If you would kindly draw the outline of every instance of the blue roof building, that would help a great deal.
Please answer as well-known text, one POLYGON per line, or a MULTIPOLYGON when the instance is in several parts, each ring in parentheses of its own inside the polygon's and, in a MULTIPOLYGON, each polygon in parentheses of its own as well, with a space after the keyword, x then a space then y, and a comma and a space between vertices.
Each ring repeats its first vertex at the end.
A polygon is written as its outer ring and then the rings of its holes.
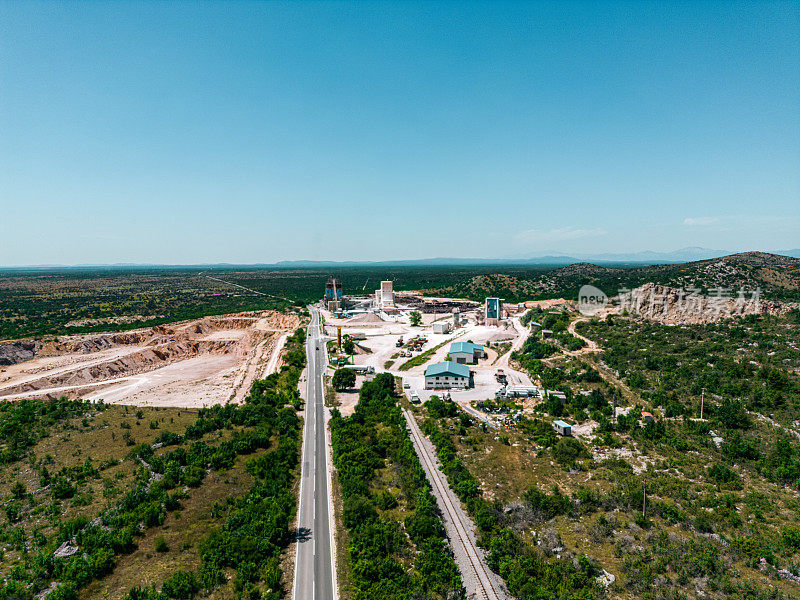
POLYGON ((465 365, 450 361, 446 361, 438 363, 432 364, 427 367, 425 371, 425 389, 441 389, 464 388, 469 387, 471 378, 469 368, 465 365))
POLYGON ((477 344, 470 342, 453 342, 450 346, 449 353, 452 360, 458 363, 465 364, 474 364, 481 358, 485 357, 483 345, 477 344))
POLYGON ((571 436, 571 425, 561 420, 555 420, 553 423, 554 428, 560 435, 565 436, 571 436))

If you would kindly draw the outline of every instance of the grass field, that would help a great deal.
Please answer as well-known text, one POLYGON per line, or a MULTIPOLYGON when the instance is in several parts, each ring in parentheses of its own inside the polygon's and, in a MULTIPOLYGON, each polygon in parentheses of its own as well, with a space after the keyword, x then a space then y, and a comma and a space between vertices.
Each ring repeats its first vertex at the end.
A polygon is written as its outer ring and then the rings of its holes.
POLYGON ((278 372, 254 384, 244 404, 197 410, 112 406, 65 400, 42 401, 32 400, 0 404, 0 496, 5 514, 0 519, 0 598, 27 600, 50 585, 59 585, 55 598, 123 598, 180 600, 202 591, 204 596, 214 598, 250 597, 279 598, 289 580, 282 570, 290 563, 284 553, 293 538, 290 529, 295 510, 300 437, 298 378, 304 365, 304 330, 300 329, 286 342, 285 366, 278 372))

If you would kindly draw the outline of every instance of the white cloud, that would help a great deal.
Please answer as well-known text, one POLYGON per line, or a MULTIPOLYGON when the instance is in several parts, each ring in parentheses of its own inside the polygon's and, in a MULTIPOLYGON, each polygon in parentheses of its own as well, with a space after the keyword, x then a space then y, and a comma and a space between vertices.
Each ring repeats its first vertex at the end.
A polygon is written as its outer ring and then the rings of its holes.
POLYGON ((567 226, 566 227, 556 228, 545 231, 534 229, 527 230, 517 233, 514 237, 516 242, 524 245, 531 244, 541 245, 545 244, 591 237, 596 237, 606 235, 607 231, 601 228, 589 229, 580 229, 567 226))
POLYGON ((705 226, 709 225, 714 224, 720 221, 719 217, 705 216, 707 217, 703 217, 685 218, 683 224, 687 226, 705 226))

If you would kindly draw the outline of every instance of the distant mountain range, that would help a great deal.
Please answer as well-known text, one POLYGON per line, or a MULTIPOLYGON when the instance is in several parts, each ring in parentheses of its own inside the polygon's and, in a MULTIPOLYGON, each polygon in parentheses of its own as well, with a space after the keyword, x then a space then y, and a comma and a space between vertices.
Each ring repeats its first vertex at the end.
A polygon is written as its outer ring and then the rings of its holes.
MULTIPOLYGON (((448 266, 493 265, 555 265, 560 266, 583 262, 599 264, 618 264, 622 263, 647 265, 660 264, 673 264, 718 258, 734 254, 726 250, 716 250, 697 247, 688 247, 668 252, 643 251, 632 253, 576 254, 552 254, 536 256, 522 256, 502 258, 450 258, 444 257, 425 259, 389 261, 320 261, 300 260, 279 262, 274 265, 285 268, 365 266, 448 266)), ((800 258, 800 248, 772 253, 796 258, 800 258)))
MULTIPOLYGON (((718 258, 734 254, 725 250, 716 250, 699 247, 688 247, 669 252, 642 251, 633 253, 569 254, 554 253, 536 256, 521 256, 498 258, 465 258, 443 257, 423 259, 372 261, 347 261, 287 260, 274 263, 204 263, 188 265, 176 265, 149 263, 82 264, 76 265, 50 264, 33 265, 22 267, 0 267, 0 269, 101 268, 231 268, 239 267, 264 268, 332 268, 366 266, 461 266, 484 265, 547 265, 562 266, 584 262, 599 264, 623 264, 642 265, 673 264, 718 258)), ((800 249, 777 251, 771 254, 800 258, 800 249)))

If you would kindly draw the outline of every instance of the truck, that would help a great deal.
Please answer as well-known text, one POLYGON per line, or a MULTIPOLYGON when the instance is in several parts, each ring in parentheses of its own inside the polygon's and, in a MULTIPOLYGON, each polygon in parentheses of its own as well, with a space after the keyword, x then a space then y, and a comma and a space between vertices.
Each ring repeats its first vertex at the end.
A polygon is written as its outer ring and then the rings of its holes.
POLYGON ((539 391, 536 386, 531 386, 516 385, 512 386, 506 386, 503 388, 505 397, 513 398, 518 397, 538 397, 539 391))
POLYGON ((375 374, 375 369, 373 366, 363 365, 345 365, 343 368, 355 371, 358 374, 375 374))

